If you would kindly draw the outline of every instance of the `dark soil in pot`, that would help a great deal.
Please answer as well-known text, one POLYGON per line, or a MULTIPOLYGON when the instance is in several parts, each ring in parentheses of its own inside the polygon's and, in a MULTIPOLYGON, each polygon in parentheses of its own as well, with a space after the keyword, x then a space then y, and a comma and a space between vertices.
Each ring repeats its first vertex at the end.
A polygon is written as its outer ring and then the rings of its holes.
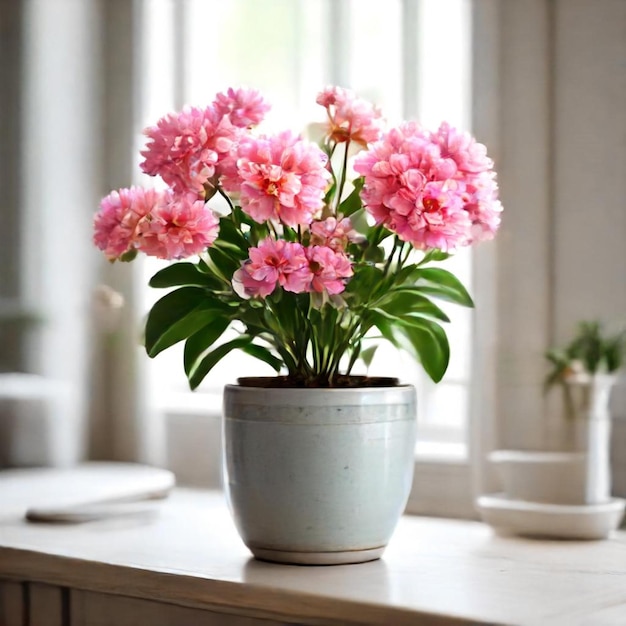
POLYGON ((323 384, 319 381, 315 380, 303 380, 288 376, 262 377, 241 377, 237 379, 238 385, 248 387, 273 388, 341 388, 394 387, 400 384, 398 378, 386 377, 353 376, 339 376, 335 378, 327 384, 323 384))

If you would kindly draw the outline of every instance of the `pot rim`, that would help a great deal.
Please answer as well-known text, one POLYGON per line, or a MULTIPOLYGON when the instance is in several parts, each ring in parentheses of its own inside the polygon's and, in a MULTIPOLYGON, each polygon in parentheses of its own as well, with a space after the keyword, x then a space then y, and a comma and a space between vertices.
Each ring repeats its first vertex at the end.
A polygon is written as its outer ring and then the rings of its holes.
POLYGON ((346 406, 404 405, 417 403, 416 387, 410 383, 391 387, 326 388, 262 387, 256 387, 227 384, 224 388, 224 398, 225 404, 250 405, 256 406, 263 405, 290 407, 300 407, 307 406, 311 407, 346 406))
POLYGON ((224 384, 224 389, 235 390, 263 392, 290 393, 349 393, 356 394, 365 392, 378 393, 393 391, 404 391, 416 388, 414 384, 408 383, 403 383, 393 386, 370 386, 348 387, 267 387, 249 386, 231 383, 224 384))

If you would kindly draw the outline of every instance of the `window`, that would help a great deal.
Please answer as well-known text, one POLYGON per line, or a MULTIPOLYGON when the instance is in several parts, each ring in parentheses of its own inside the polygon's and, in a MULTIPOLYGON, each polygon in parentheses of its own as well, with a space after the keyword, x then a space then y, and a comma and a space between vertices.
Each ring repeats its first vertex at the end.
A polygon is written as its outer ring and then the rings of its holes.
MULTIPOLYGON (((321 118, 322 109, 315 104, 316 93, 328 83, 345 85, 380 106, 391 124, 405 118, 418 119, 427 126, 437 126, 443 118, 464 129, 469 127, 470 0, 449 0, 443 3, 432 0, 351 0, 343 2, 328 0, 274 0, 270 2, 203 0, 153 0, 143 3, 145 78, 142 88, 143 112, 141 126, 155 122, 163 113, 188 103, 201 105, 211 101, 217 91, 241 84, 260 89, 273 106, 264 128, 303 128, 306 123, 321 118)), ((388 346, 380 350, 369 372, 374 374, 395 375, 417 384, 419 392, 419 455, 440 451, 443 446, 460 459, 466 454, 471 336, 471 312, 452 306, 446 309, 453 322, 447 328, 452 347, 451 365, 443 382, 436 386, 428 381, 418 365, 388 346)), ((198 405, 205 414, 210 401, 219 412, 222 384, 234 381, 238 375, 272 374, 268 367, 245 355, 232 354, 219 364, 194 395, 189 393, 182 366, 182 344, 158 356, 149 366, 150 385, 159 411, 191 410, 198 405)), ((470 253, 465 250, 446 263, 471 288, 470 253)), ((162 294, 153 289, 145 291, 144 310, 162 294)), ((158 262, 144 261, 145 281, 158 267, 158 262)))
MULTIPOLYGON (((136 308, 141 314, 159 293, 146 289, 139 265, 108 265, 90 245, 92 211, 106 191, 128 184, 130 154, 127 128, 133 121, 137 131, 136 148, 142 143, 140 128, 194 95, 203 82, 254 82, 260 76, 256 53, 250 60, 239 44, 247 38, 232 26, 245 13, 258 3, 277 20, 277 41, 289 36, 306 53, 276 54, 269 59, 262 89, 282 81, 291 86, 282 111, 293 116, 311 104, 307 90, 329 82, 351 86, 381 104, 390 116, 416 116, 429 124, 441 114, 457 122, 468 90, 465 67, 473 57, 473 128, 495 158, 506 212, 498 242, 474 249, 472 291, 482 309, 475 318, 472 399, 480 432, 473 434, 471 468, 477 491, 496 490, 484 452, 499 446, 543 449, 555 438, 541 391, 542 350, 569 331, 577 319, 594 317, 618 320, 624 307, 621 213, 622 181, 593 151, 574 150, 582 127, 592 132, 611 163, 620 164, 625 152, 614 122, 621 119, 622 85, 607 68, 616 68, 624 44, 622 3, 609 3, 598 13, 593 3, 561 3, 555 12, 549 0, 532 3, 438 0, 349 0, 233 1, 135 0, 131 2, 76 2, 72 0, 26 0, 3 4, 12 36, 3 40, 7 93, 6 122, 19 141, 7 142, 12 167, 6 190, 4 242, 14 263, 5 268, 6 295, 45 321, 29 338, 14 336, 24 368, 62 382, 69 392, 58 416, 83 429, 87 411, 100 457, 156 461, 149 429, 160 421, 144 415, 141 368, 183 392, 172 400, 200 403, 197 422, 206 430, 206 401, 187 391, 177 356, 148 361, 137 343, 139 319, 130 319, 136 308), (110 284, 127 298, 117 336, 95 331, 90 291, 96 282, 110 284), (181 71, 195 36, 208 51, 196 58, 200 81, 181 71), (146 43, 136 68, 130 65, 137 35, 146 43), (140 91, 143 115, 133 120, 132 90, 140 91), (607 208, 589 228, 589 206, 607 208), (212 15, 209 26, 193 18, 198 7, 212 15), (445 11, 445 27, 436 24, 435 13, 445 11), (457 94, 438 98, 448 86, 457 94), (443 85, 436 85, 437 74, 448 76, 443 85), (295 22, 307 25, 291 36, 295 22), (471 55, 468 29, 472 13, 471 55), (593 277, 581 289, 581 277, 593 277), (138 290, 144 303, 135 305, 138 290)), ((453 387, 463 396, 470 357, 457 342, 457 332, 468 342, 469 328, 455 323, 449 328, 460 370, 453 364, 444 385, 422 400, 422 406, 448 403, 452 411, 421 411, 421 428, 431 421, 432 440, 463 439, 461 429, 443 426, 461 415, 453 387)), ((446 487, 469 491, 468 464, 440 463, 436 477, 418 462, 418 472, 444 500, 446 487)), ((614 420, 615 459, 624 468, 626 419, 614 420)), ((618 388, 613 406, 617 418, 625 416, 624 386, 618 388)), ((614 475, 623 495, 625 471, 614 475)), ((206 433, 199 445, 206 451, 206 433)))

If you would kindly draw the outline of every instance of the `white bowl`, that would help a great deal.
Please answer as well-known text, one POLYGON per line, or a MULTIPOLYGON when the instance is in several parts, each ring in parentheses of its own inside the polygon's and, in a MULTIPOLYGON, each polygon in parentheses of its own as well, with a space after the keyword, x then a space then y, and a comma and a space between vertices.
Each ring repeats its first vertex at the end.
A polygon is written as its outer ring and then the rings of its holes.
POLYGON ((586 455, 582 453, 558 452, 541 452, 514 450, 496 450, 489 455, 489 461, 495 465, 502 484, 503 490, 510 498, 534 502, 579 505, 595 503, 588 501, 586 470, 586 455))
POLYGON ((484 521, 490 525, 500 534, 510 534, 533 537, 594 540, 607 538, 611 532, 618 527, 623 517, 626 501, 622 499, 613 499, 604 504, 592 505, 559 505, 513 500, 503 494, 493 494, 479 497, 477 501, 477 507, 484 521))

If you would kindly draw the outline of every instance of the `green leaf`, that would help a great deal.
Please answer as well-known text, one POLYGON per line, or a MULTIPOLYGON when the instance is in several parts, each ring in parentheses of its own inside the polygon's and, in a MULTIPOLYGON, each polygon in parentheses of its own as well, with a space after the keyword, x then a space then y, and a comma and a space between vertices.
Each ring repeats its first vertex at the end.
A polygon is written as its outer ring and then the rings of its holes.
POLYGON ((268 364, 277 372, 279 372, 283 364, 282 359, 278 358, 271 353, 271 351, 264 347, 253 343, 250 344, 241 348, 246 353, 268 364))
POLYGON ((405 266, 396 273, 394 277, 394 285, 401 287, 405 285, 412 287, 414 287, 415 281, 420 277, 421 271, 416 264, 411 264, 405 266))
POLYGON ((381 299, 382 303, 377 307, 384 311, 398 317, 402 318, 408 315, 417 315, 426 316, 446 322, 450 321, 449 317, 435 304, 416 290, 413 291, 407 289, 403 290, 393 290, 389 292, 381 299))
POLYGON ((198 266, 192 263, 186 262, 181 262, 170 265, 164 268, 155 274, 149 281, 149 285, 154 288, 166 288, 176 286, 205 286, 214 289, 219 289, 221 285, 217 279, 210 275, 200 270, 198 266))
POLYGON ((360 265, 355 267, 354 275, 349 282, 346 288, 346 292, 357 294, 363 302, 371 301, 372 297, 373 287, 381 284, 384 278, 384 274, 383 270, 372 265, 360 265))
POLYGON ((375 247, 382 243, 384 240, 393 235, 393 233, 381 224, 369 229, 367 233, 367 242, 371 245, 369 246, 375 247))
POLYGON ((385 258, 385 251, 383 247, 377 246, 368 245, 363 254, 363 258, 367 261, 373 263, 382 263, 385 258))
POLYGON ((215 245, 208 249, 208 253, 213 265, 212 269, 216 269, 225 280, 230 281, 234 273, 241 265, 240 259, 229 249, 228 253, 225 249, 215 245))
POLYGON ((331 350, 336 349, 335 338, 336 337, 335 333, 338 322, 339 313, 337 309, 333 307, 326 307, 321 310, 322 314, 322 323, 320 328, 318 328, 320 340, 323 346, 328 346, 331 350))
POLYGON ((370 314, 374 325, 379 329, 383 338, 396 347, 401 347, 399 342, 393 332, 393 326, 389 320, 385 316, 375 312, 371 312, 370 314))
POLYGON ((344 217, 348 217, 357 211, 362 208, 362 204, 360 194, 364 184, 364 177, 359 177, 353 181, 354 187, 353 191, 339 204, 338 214, 342 214, 344 217))
POLYGON ((397 322, 392 322, 381 315, 373 313, 374 324, 380 331, 383 337, 393 345, 401 349, 408 350, 416 359, 420 361, 426 372, 434 382, 439 382, 447 369, 450 353, 448 340, 444 329, 435 322, 429 320, 407 319, 397 322), (400 341, 398 336, 394 332, 396 328, 398 335, 406 341, 400 341))
POLYGON ((337 187, 336 179, 335 178, 334 174, 331 169, 331 173, 333 173, 333 181, 326 193, 324 199, 324 205, 329 205, 335 194, 337 187))
POLYGON ((244 301, 237 312, 233 317, 239 320, 248 328, 253 330, 247 334, 255 336, 264 332, 268 329, 264 321, 265 303, 260 300, 255 299, 251 299, 247 301, 244 301))
POLYGON ((219 239, 217 245, 224 245, 225 242, 229 248, 239 252, 238 257, 243 260, 248 256, 249 243, 234 223, 230 215, 220 219, 219 239))
POLYGON ((436 323, 428 320, 413 320, 409 322, 405 320, 398 328, 408 340, 413 353, 420 361, 426 372, 435 383, 440 382, 447 370, 450 354, 448 339, 444 329, 436 323))
POLYGON ((364 235, 369 231, 370 227, 367 218, 367 214, 365 210, 361 208, 351 214, 349 218, 353 229, 358 233, 364 235))
POLYGON ((379 346, 377 344, 369 347, 361 351, 359 357, 363 362, 368 369, 372 362, 376 352, 379 346))
POLYGON ((133 248, 123 253, 118 259, 122 262, 130 262, 134 260, 136 258, 137 254, 137 249, 133 248))
POLYGON ((554 369, 545 379, 543 385, 543 392, 546 393, 554 386, 558 383, 563 383, 563 370, 554 369))
POLYGON ((219 346, 204 356, 192 373, 188 376, 190 387, 194 391, 202 381, 218 362, 233 350, 241 348, 250 344, 252 340, 248 335, 243 335, 219 346))
POLYGON ((614 372, 621 368, 624 360, 626 348, 625 341, 626 334, 621 333, 620 334, 606 342, 605 349, 605 354, 606 368, 609 373, 614 372))
POLYGON ((271 332, 275 335, 282 336, 284 330, 289 331, 285 328, 285 324, 278 320, 276 316, 268 307, 263 310, 263 318, 264 324, 268 329, 271 332))
POLYGON ((461 282, 449 271, 439 268, 420 268, 419 273, 419 278, 416 284, 424 294, 431 294, 441 299, 446 300, 468 307, 474 307, 473 300, 461 282))
POLYGON ((419 262, 418 265, 421 266, 433 261, 438 262, 444 261, 448 259, 451 255, 438 249, 430 249, 419 262))
POLYGON ((266 307, 264 313, 264 320, 269 329, 273 329, 275 334, 284 335, 291 337, 295 337, 298 328, 297 319, 297 302, 294 294, 281 289, 277 289, 266 298, 266 307))
POLYGON ((221 315, 228 311, 228 307, 202 288, 189 286, 178 289, 169 293, 155 303, 149 313, 146 324, 145 337, 145 346, 149 356, 153 357, 166 348, 191 335, 211 320, 212 316, 221 315))
POLYGON ((232 212, 235 219, 237 223, 244 224, 251 226, 257 224, 251 217, 242 210, 240 206, 235 205, 232 212))
POLYGON ((223 317, 217 317, 208 324, 201 328, 187 339, 184 350, 184 365, 185 373, 189 376, 195 369, 200 358, 222 335, 226 330, 230 324, 230 319, 223 317))

